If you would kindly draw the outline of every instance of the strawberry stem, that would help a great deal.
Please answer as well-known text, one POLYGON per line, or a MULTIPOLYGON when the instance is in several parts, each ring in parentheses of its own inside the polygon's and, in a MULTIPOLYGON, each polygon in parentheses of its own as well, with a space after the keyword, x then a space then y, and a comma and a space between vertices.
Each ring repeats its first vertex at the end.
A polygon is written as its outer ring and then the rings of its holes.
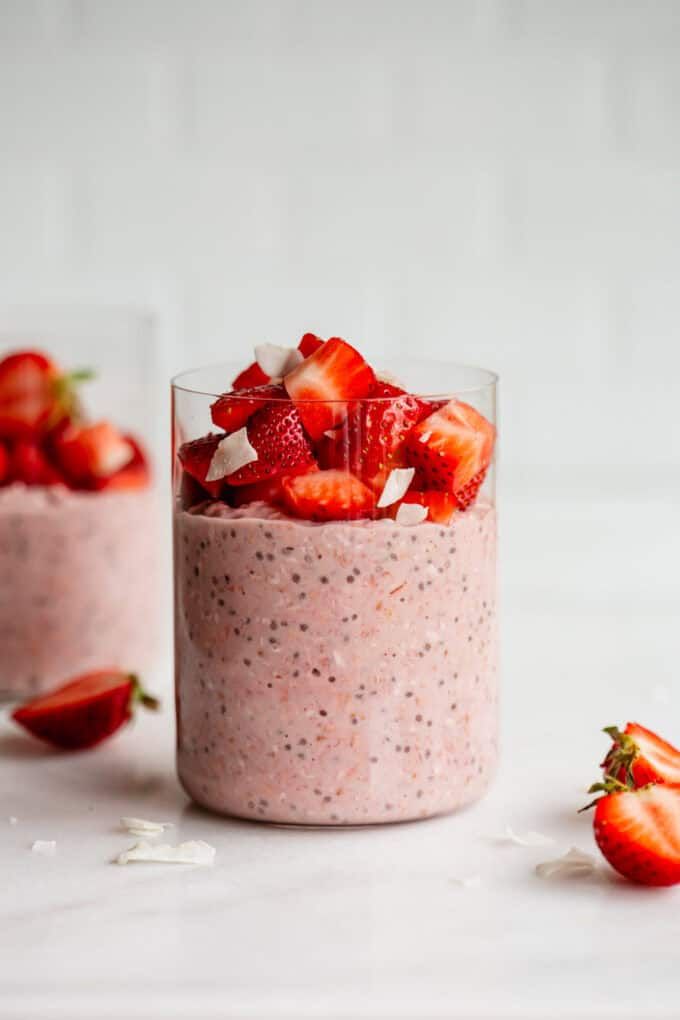
POLYGON ((607 775, 619 775, 621 771, 625 772, 627 787, 632 788, 636 786, 633 771, 633 766, 639 755, 639 748, 636 742, 627 734, 623 733, 615 726, 609 726, 603 730, 614 742, 603 763, 602 763, 607 775))
MULTIPOLYGON (((591 785, 588 789, 588 793, 600 792, 607 796, 616 792, 626 792, 631 788, 611 775, 606 774, 603 781, 597 782, 591 785)), ((598 802, 602 798, 598 797, 583 807, 579 809, 578 813, 582 813, 595 806, 598 802)))
POLYGON ((145 691, 137 675, 131 673, 132 689, 131 701, 133 704, 138 702, 146 708, 150 710, 156 711, 160 709, 161 703, 159 699, 145 691))

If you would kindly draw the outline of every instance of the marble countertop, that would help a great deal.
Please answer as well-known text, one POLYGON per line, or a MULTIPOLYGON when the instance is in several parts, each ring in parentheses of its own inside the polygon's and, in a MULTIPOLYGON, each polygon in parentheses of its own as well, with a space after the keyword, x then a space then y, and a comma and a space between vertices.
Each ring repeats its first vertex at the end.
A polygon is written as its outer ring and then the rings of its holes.
POLYGON ((644 890, 622 882, 604 865, 589 878, 545 881, 534 875, 535 863, 561 854, 572 845, 594 852, 589 816, 576 814, 605 747, 601 726, 634 718, 679 739, 676 519, 665 510, 627 565, 614 559, 630 535, 636 507, 623 517, 594 512, 566 519, 531 511, 531 544, 544 547, 543 566, 524 556, 522 541, 507 546, 503 648, 503 745, 501 770, 491 793, 479 804, 457 815, 426 822, 351 830, 298 830, 224 820, 192 807, 174 779, 172 701, 165 669, 166 710, 157 717, 147 716, 96 752, 55 756, 0 717, 0 1016, 5 1020, 103 1020, 111 1018, 347 1017, 552 1018, 678 1018, 679 890, 644 890), (172 822, 171 840, 204 839, 218 849, 213 867, 146 864, 115 866, 112 858, 134 840, 117 828, 123 814, 172 822), (491 838, 507 825, 552 836, 555 845, 543 849, 501 845, 491 838), (53 858, 30 852, 35 839, 57 840, 53 858), (481 882, 467 887, 458 880, 474 877, 481 882), (585 584, 576 564, 590 571, 585 584))

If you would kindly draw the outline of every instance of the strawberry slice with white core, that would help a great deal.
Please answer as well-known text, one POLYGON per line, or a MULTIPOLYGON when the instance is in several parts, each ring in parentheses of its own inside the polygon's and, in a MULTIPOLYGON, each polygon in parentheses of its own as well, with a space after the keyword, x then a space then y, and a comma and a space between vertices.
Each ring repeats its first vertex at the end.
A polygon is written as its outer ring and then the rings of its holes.
POLYGON ((256 458, 228 475, 225 480, 232 486, 249 485, 285 473, 303 471, 316 464, 311 446, 302 426, 300 417, 294 405, 287 401, 267 404, 250 419, 245 429, 249 445, 256 454, 256 458))
POLYGON ((226 477, 235 473, 240 469, 258 459, 258 454, 249 441, 247 429, 245 426, 229 435, 219 442, 213 454, 205 479, 209 483, 225 479, 226 477))
POLYGON ((242 427, 255 412, 263 407, 268 401, 276 399, 285 400, 289 399, 284 387, 278 384, 266 384, 261 386, 238 390, 223 394, 211 405, 211 416, 214 424, 226 432, 232 432, 242 427))
POLYGON ((461 494, 461 505, 470 505, 471 499, 467 486, 487 469, 491 461, 495 438, 495 428, 486 418, 469 405, 461 401, 452 400, 416 425, 410 432, 406 443, 409 462, 417 469, 419 480, 424 483, 423 488, 442 490, 451 492, 455 495, 461 494))
POLYGON ((71 425, 62 432, 56 443, 56 450, 59 461, 67 476, 76 483, 84 483, 110 477, 130 463, 135 455, 134 447, 115 427, 106 421, 89 425, 71 425))
POLYGON ((324 342, 321 338, 312 333, 305 333, 298 344, 298 349, 305 359, 310 356, 323 346, 324 342))
POLYGON ((374 372, 357 351, 340 338, 332 338, 327 341, 284 378, 284 386, 296 406, 306 431, 313 440, 319 440, 325 431, 338 425, 344 418, 347 412, 347 401, 367 397, 375 380, 374 372))
POLYGON ((603 763, 605 773, 631 786, 643 786, 651 782, 662 782, 680 785, 680 751, 655 733, 639 724, 628 722, 623 733, 615 727, 607 727, 604 732, 613 739, 614 743, 603 763))
POLYGON ((255 354, 256 362, 264 373, 271 379, 280 379, 304 360, 302 353, 296 348, 289 348, 267 343, 255 346, 255 354))
POLYGON ((149 708, 158 709, 159 702, 143 690, 136 676, 117 670, 104 670, 78 677, 52 692, 29 701, 14 711, 12 718, 36 737, 63 749, 77 750, 94 746, 115 732, 131 718, 136 701, 149 708))
POLYGON ((305 519, 319 521, 348 520, 373 516, 375 508, 375 494, 357 478, 350 473, 336 470, 324 470, 285 479, 283 483, 283 496, 286 507, 294 516, 305 519))

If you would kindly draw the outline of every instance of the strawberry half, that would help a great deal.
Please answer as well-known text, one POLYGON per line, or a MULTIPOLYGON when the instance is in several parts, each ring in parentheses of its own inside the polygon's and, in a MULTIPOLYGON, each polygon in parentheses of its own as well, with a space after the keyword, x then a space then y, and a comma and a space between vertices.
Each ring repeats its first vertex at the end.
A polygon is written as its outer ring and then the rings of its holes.
POLYGON ((103 421, 92 425, 72 425, 63 430, 55 442, 55 449, 60 465, 69 479, 75 484, 94 487, 102 479, 107 479, 131 463, 135 455, 135 451, 131 443, 110 423, 103 421))
MULTIPOLYGON (((456 501, 450 493, 435 490, 419 491, 413 490, 406 493, 400 503, 421 505, 428 509, 428 515, 427 519, 435 523, 448 525, 458 508, 456 501)), ((395 507, 394 516, 399 508, 395 507)))
POLYGON ((248 389, 261 386, 270 382, 269 376, 262 370, 257 362, 254 362, 240 373, 232 382, 232 390, 248 389))
POLYGON ((127 465, 109 477, 100 479, 95 482, 94 487, 97 491, 131 491, 146 488, 151 484, 151 472, 147 455, 139 442, 131 435, 125 435, 125 439, 133 449, 133 457, 127 465))
POLYGON ((30 486, 46 486, 58 484, 66 484, 66 480, 50 461, 41 445, 35 441, 24 439, 18 439, 15 443, 10 456, 9 469, 9 479, 30 486))
POLYGON ((211 406, 211 416, 214 424, 228 433, 236 431, 244 425, 253 414, 264 406, 266 402, 275 399, 288 401, 288 396, 283 386, 276 384, 265 384, 260 386, 231 391, 220 396, 211 406))
POLYGON ((305 333, 298 344, 298 349, 302 354, 306 358, 315 353, 319 348, 323 346, 324 342, 321 338, 312 333, 305 333))
POLYGON ((0 485, 4 484, 9 480, 10 468, 10 459, 8 451, 5 445, 0 440, 0 485))
POLYGON ((219 497, 223 487, 223 480, 207 482, 206 477, 209 471, 212 460, 219 442, 224 439, 224 435, 211 434, 183 444, 178 451, 178 457, 186 474, 201 486, 208 493, 215 498, 219 497))
POLYGON ((0 437, 31 437, 45 429, 55 408, 56 400, 55 384, 61 373, 54 363, 41 352, 27 351, 12 354, 0 361, 0 437))
POLYGON ((607 727, 604 731, 612 738, 614 742, 602 765, 606 774, 629 786, 638 787, 654 782, 660 782, 680 785, 680 751, 653 732, 637 724, 629 722, 622 733, 617 727, 607 727))
POLYGON ((604 795, 595 801, 595 813, 593 823, 595 839, 603 855, 612 867, 629 880, 648 886, 670 886, 680 882, 680 786, 673 784, 653 784, 637 789, 630 789, 609 776, 604 782, 595 784, 590 791, 602 791, 604 795))
POLYGON ((92 673, 76 678, 49 694, 41 696, 21 706, 13 712, 12 718, 36 737, 62 749, 75 750, 93 747, 114 733, 131 718, 135 703, 139 702, 148 708, 157 709, 160 702, 144 692, 136 676, 116 670, 107 670, 92 673))
POLYGON ((374 384, 375 378, 373 371, 358 352, 340 338, 331 338, 284 377, 284 385, 299 413, 306 431, 313 440, 319 440, 327 430, 334 428, 343 420, 347 412, 347 401, 367 396, 374 384))
POLYGON ((417 478, 422 487, 452 492, 461 509, 467 508, 475 498, 492 457, 495 438, 495 427, 469 404, 456 400, 452 400, 420 422, 411 430, 406 443, 409 463, 417 469, 417 478))
POLYGON ((357 478, 348 472, 336 470, 324 470, 284 479, 283 484, 283 497, 286 508, 295 516, 305 519, 320 521, 347 520, 372 516, 375 510, 376 500, 375 494, 357 478))
POLYGON ((391 468, 404 465, 405 441, 412 427, 432 411, 431 405, 389 383, 376 382, 365 400, 349 403, 346 419, 333 436, 323 436, 319 448, 319 460, 323 467, 348 470, 377 490, 381 489, 391 468))
POLYGON ((293 404, 288 401, 284 403, 272 403, 265 406, 250 418, 247 427, 248 440, 257 453, 257 459, 240 468, 225 479, 229 485, 238 486, 260 482, 280 474, 303 471, 316 464, 311 447, 303 429, 300 416, 293 404))

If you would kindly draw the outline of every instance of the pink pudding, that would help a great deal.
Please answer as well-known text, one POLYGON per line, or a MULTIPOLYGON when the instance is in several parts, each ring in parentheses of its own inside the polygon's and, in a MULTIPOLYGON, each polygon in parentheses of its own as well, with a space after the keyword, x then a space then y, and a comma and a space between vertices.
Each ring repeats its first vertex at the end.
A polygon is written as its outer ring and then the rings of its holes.
POLYGON ((157 560, 154 524, 157 513, 154 491, 148 486, 133 490, 100 492, 72 491, 63 486, 31 486, 15 483, 0 490, 0 693, 8 698, 23 698, 39 694, 81 672, 115 666, 140 672, 151 665, 155 650, 157 606, 157 560))
MULTIPOLYGON (((176 657, 179 777, 190 797, 209 809, 242 817, 281 823, 337 825, 404 821, 450 812, 480 797, 493 777, 497 754, 496 513, 491 503, 481 501, 443 526, 430 521, 409 525, 386 519, 318 523, 296 519, 259 501, 236 510, 216 500, 175 513, 176 657)), ((52 591, 74 574, 73 561, 85 536, 88 553, 101 566, 112 561, 94 534, 94 518, 83 509, 58 512, 60 547, 23 522, 24 545, 55 557, 52 591)), ((13 588, 25 594, 26 604, 49 595, 4 542, 0 554, 0 570, 15 570, 13 588)), ((97 632, 103 610, 95 583, 87 588, 69 620, 69 643, 84 621, 97 632)), ((45 619, 62 638, 64 618, 40 605, 45 619)), ((115 534, 127 545, 136 531, 128 515, 115 534)), ((134 611, 126 625, 134 632, 134 611)))

